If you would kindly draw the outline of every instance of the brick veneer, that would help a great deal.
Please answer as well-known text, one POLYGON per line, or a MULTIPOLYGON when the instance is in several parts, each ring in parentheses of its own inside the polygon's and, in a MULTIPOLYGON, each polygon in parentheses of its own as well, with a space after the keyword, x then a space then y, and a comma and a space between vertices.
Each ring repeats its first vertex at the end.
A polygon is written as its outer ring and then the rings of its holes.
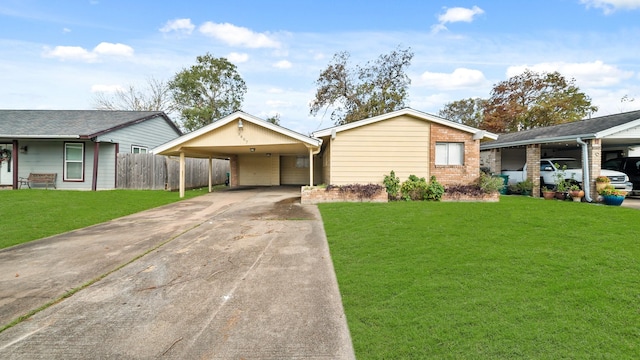
POLYGON ((438 182, 444 185, 463 184, 471 184, 476 182, 479 177, 480 152, 479 148, 480 140, 473 140, 473 134, 438 124, 432 122, 431 129, 430 154, 430 175, 435 176, 438 182), (460 142, 464 143, 464 165, 435 165, 435 152, 436 142, 460 142))
POLYGON ((238 156, 236 155, 231 155, 229 159, 230 161, 230 182, 229 186, 232 187, 236 187, 239 185, 238 156))
POLYGON ((388 202, 388 196, 386 190, 381 190, 371 198, 361 198, 355 193, 342 191, 338 188, 329 189, 323 188, 314 188, 303 186, 301 189, 301 204, 315 204, 329 202, 388 202))
POLYGON ((531 180, 533 184, 531 197, 540 197, 540 165, 540 152, 541 154, 540 144, 532 144, 527 146, 526 151, 527 175, 527 179, 531 180))

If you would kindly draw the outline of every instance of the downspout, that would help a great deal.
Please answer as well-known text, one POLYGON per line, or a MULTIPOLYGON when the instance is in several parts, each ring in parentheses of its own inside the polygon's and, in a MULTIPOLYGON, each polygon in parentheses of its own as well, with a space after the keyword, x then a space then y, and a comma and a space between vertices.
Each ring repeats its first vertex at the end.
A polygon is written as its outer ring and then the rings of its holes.
POLYGON ((593 200, 590 195, 590 178, 589 173, 588 150, 588 144, 578 137, 576 140, 578 144, 580 144, 582 148, 582 161, 583 167, 582 165, 583 177, 583 189, 585 193, 585 200, 588 202, 592 202, 593 200))

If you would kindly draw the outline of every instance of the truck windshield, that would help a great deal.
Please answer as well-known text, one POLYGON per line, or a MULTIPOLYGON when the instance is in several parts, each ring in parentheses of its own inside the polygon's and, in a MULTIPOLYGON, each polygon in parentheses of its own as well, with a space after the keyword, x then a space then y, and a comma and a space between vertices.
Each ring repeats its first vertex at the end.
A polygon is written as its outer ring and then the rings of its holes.
POLYGON ((558 164, 559 166, 558 167, 559 169, 563 169, 566 164, 566 169, 579 169, 581 168, 581 164, 578 160, 568 159, 563 160, 559 159, 557 159, 553 161, 554 164, 558 164))

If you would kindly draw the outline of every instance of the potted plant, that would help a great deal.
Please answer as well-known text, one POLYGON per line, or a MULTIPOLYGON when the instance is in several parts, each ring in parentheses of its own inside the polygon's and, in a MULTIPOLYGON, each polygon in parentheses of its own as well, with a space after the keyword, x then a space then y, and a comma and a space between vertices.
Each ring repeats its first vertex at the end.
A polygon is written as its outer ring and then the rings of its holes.
POLYGON ((606 176, 601 175, 601 176, 596 177, 595 181, 596 183, 596 191, 599 192, 605 188, 610 183, 610 179, 606 176))
POLYGON ((615 189, 612 185, 608 185, 598 192, 603 198, 603 200, 606 205, 619 206, 621 205, 626 195, 625 191, 615 189))
POLYGON ((525 180, 516 184, 519 193, 526 196, 530 196, 533 186, 533 182, 529 179, 525 179, 525 180))
POLYGON ((576 184, 574 184, 570 186, 569 190, 569 194, 575 203, 576 202, 581 202, 582 198, 584 195, 584 191, 580 189, 580 187, 576 184))
POLYGON ((542 192, 544 199, 550 200, 555 198, 555 190, 549 189, 549 188, 545 186, 542 188, 542 192))
POLYGON ((565 165, 561 167, 560 165, 556 163, 555 166, 558 170, 555 175, 556 183, 556 193, 555 195, 557 199, 564 200, 566 199, 566 194, 569 187, 569 182, 566 178, 566 172, 567 166, 565 165))

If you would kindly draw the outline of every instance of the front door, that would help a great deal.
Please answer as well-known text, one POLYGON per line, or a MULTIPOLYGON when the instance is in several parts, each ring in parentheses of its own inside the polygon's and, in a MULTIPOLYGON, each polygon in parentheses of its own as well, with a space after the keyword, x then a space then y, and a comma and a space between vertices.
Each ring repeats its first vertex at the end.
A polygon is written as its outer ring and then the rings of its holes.
POLYGON ((12 150, 12 144, 0 144, 0 185, 13 185, 13 166, 11 148, 12 150))

